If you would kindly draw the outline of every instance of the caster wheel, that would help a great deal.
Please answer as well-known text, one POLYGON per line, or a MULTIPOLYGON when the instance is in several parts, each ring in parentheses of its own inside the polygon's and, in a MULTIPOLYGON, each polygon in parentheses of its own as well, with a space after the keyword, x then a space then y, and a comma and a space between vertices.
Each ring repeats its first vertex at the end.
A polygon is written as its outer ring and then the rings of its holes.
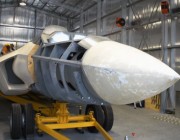
MULTIPOLYGON (((102 110, 101 106, 97 105, 87 105, 86 110, 86 114, 88 114, 92 111, 95 113, 93 114, 95 119, 96 119, 97 122, 102 126, 104 122, 104 114, 102 110)), ((98 130, 94 127, 88 127, 89 132, 94 133, 98 133, 98 130)))
POLYGON ((109 105, 104 105, 106 106, 101 106, 104 113, 104 117, 105 117, 103 125, 102 124, 103 128, 107 131, 110 131, 112 128, 114 120, 113 111, 111 106, 109 105))

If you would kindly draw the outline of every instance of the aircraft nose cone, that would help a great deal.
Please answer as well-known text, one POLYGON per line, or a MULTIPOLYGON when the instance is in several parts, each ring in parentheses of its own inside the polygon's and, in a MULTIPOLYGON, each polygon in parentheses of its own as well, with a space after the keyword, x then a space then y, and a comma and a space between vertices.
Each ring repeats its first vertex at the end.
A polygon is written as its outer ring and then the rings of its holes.
POLYGON ((108 102, 112 104, 126 104, 146 99, 160 93, 165 90, 171 86, 180 79, 180 76, 176 72, 166 65, 157 59, 139 50, 129 46, 112 41, 103 41, 90 48, 85 54, 82 61, 83 70, 90 84, 99 96, 108 102))

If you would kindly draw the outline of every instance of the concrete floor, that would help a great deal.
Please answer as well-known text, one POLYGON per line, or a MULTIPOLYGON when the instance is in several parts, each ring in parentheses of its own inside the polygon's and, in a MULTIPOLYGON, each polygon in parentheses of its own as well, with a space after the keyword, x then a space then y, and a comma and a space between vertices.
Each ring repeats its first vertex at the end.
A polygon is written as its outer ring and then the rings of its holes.
MULTIPOLYGON (((129 136, 129 140, 180 140, 180 123, 175 125, 175 124, 170 123, 154 119, 155 117, 160 115, 160 114, 150 110, 144 109, 139 108, 135 109, 133 107, 127 106, 113 106, 113 109, 115 118, 114 125, 110 134, 114 139, 115 140, 124 140, 125 135, 129 136), (131 133, 135 133, 134 137, 131 133)), ((10 138, 9 125, 9 120, 10 108, 11 102, 8 101, 0 98, 0 140, 11 140, 10 138)), ((103 137, 99 134, 92 134, 85 130, 85 133, 83 134, 78 133, 76 130, 72 129, 73 130, 64 130, 59 132, 61 132, 68 137, 73 140, 103 140, 103 137)), ((38 137, 37 134, 33 140, 55 140, 49 136, 45 134, 44 133, 43 137, 38 137)))

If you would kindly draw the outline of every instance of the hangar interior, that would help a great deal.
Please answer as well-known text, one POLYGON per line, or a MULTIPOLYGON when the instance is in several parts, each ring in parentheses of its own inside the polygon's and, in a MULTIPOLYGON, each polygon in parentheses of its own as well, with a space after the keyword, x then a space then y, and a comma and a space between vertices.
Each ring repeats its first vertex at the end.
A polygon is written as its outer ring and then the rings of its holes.
MULTIPOLYGON (((57 25, 65 27, 71 32, 102 36, 108 37, 112 40, 137 48, 157 58, 166 64, 180 74, 180 0, 90 0, 92 1, 86 0, 0 0, 0 47, 3 48, 3 45, 9 43, 13 44, 17 50, 30 41, 34 42, 40 38, 42 33, 46 26, 51 25, 57 25), (162 13, 162 2, 168 2, 168 9, 167 13, 162 13), (117 18, 124 19, 125 25, 118 27, 116 22, 117 18), (23 1, 26 5, 19 5, 23 1)), ((127 135, 130 140, 139 140, 137 139, 150 140, 156 139, 163 140, 170 139, 175 140, 179 140, 180 120, 177 118, 180 118, 180 83, 178 82, 162 93, 156 98, 160 98, 160 103, 156 103, 156 110, 162 114, 146 109, 134 109, 133 107, 125 106, 113 106, 114 116, 114 125, 110 133, 114 139, 129 139, 125 137, 127 135), (164 115, 169 112, 172 115, 164 115)), ((10 102, 1 99, 1 108, 6 111, 2 114, 1 125, 6 129, 0 134, 1 140, 10 139, 8 127, 8 119, 4 116, 8 116, 10 106, 10 102)), ((76 132, 71 130, 63 132, 72 139, 104 139, 98 134, 93 134, 86 132, 83 137, 76 132)), ((44 139, 51 139, 51 137, 45 134, 45 136, 41 137, 36 136, 35 139, 39 140, 44 139)))

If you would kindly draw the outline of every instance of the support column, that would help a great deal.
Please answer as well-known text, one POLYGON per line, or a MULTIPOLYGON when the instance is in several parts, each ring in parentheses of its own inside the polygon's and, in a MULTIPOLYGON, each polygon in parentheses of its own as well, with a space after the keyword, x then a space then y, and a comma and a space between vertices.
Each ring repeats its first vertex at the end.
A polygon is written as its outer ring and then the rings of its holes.
MULTIPOLYGON (((168 65, 168 48, 167 50, 168 42, 168 21, 166 16, 164 15, 162 15, 162 46, 161 46, 163 54, 162 52, 162 61, 166 64, 168 65)), ((167 90, 161 93, 161 102, 160 109, 161 113, 165 113, 165 111, 167 108, 167 90)))
POLYGON ((34 40, 36 37, 36 29, 37 25, 36 27, 37 21, 37 11, 36 8, 34 12, 35 12, 34 19, 35 19, 34 28, 34 40))
MULTIPOLYGON (((13 20, 13 25, 15 25, 15 21, 16 13, 16 7, 14 7, 13 11, 14 9, 13 20)), ((18 43, 16 40, 15 49, 18 49, 17 43, 18 43)), ((13 30, 13 39, 15 39, 14 34, 15 30, 14 32, 15 29, 11 29, 13 30)))
MULTIPOLYGON (((127 20, 128 26, 131 26, 131 22, 133 21, 133 13, 130 7, 127 7, 128 13, 128 22, 127 20)), ((128 45, 133 46, 132 41, 132 36, 133 38, 132 33, 133 35, 133 29, 132 29, 127 32, 129 32, 128 37, 128 45)))
MULTIPOLYGON (((127 20, 129 20, 125 17, 127 17, 127 5, 126 7, 127 2, 126 4, 127 1, 122 1, 122 18, 124 18, 126 22, 127 25, 127 20)), ((128 44, 127 36, 127 32, 126 28, 122 28, 121 37, 121 43, 126 44, 128 44)))
POLYGON ((97 3, 97 20, 96 31, 96 35, 101 35, 101 27, 102 23, 101 25, 102 10, 102 0, 98 0, 97 3))
POLYGON ((84 22, 84 13, 85 12, 81 11, 80 18, 80 33, 83 33, 84 27, 83 28, 84 22))
MULTIPOLYGON (((171 20, 171 46, 175 46, 176 40, 176 21, 175 17, 172 17, 171 20)), ((175 87, 174 85, 170 87, 169 91, 170 97, 171 107, 174 111, 175 110, 176 104, 176 92, 175 87)), ((175 69, 176 66, 175 61, 176 56, 175 52, 175 48, 173 48, 172 50, 171 48, 170 57, 170 67, 173 69, 175 69)), ((174 1, 170 1, 170 5, 172 9, 175 5, 174 1)))
MULTIPOLYGON (((101 21, 102 29, 102 33, 101 34, 103 35, 107 34, 107 22, 106 18, 102 18, 101 21)), ((106 12, 106 8, 105 10, 107 4, 107 0, 103 0, 102 3, 102 16, 107 14, 106 12)))
POLYGON ((2 12, 2 8, 0 8, 0 24, 1 24, 2 12))

